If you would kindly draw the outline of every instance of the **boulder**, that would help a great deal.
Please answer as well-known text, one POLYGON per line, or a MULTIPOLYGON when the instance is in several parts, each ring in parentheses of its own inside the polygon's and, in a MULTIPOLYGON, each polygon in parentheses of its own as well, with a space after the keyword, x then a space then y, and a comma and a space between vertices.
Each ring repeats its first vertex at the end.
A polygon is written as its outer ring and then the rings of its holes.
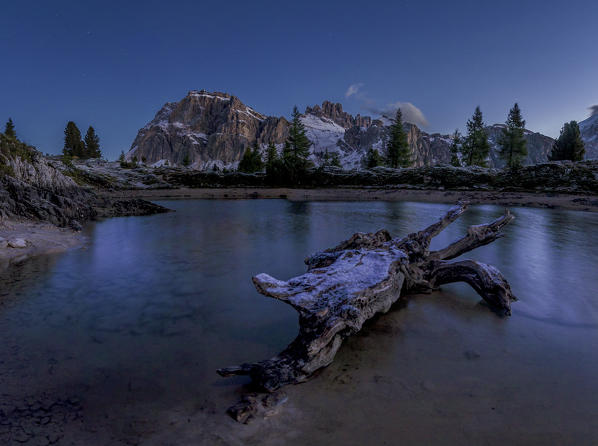
POLYGON ((13 238, 15 239, 10 239, 7 244, 8 244, 8 247, 12 248, 21 249, 26 248, 28 245, 28 241, 23 238, 13 238))

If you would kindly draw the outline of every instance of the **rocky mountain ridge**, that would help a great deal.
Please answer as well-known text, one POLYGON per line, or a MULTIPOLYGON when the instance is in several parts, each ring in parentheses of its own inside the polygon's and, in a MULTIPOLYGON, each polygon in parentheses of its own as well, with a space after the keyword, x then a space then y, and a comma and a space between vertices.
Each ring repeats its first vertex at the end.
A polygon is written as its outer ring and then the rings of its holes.
MULTIPOLYGON (((127 160, 135 159, 153 166, 189 164, 193 169, 236 168, 246 148, 257 141, 262 150, 271 142, 281 148, 287 136, 289 123, 284 117, 274 117, 263 115, 240 101, 237 97, 224 93, 191 90, 181 101, 166 103, 148 124, 140 130, 126 156, 127 160)), ((368 116, 352 115, 344 111, 341 104, 325 101, 320 105, 308 106, 301 118, 309 138, 312 142, 311 157, 317 166, 325 152, 337 152, 343 168, 349 169, 359 168, 367 149, 373 148, 383 152, 391 120, 385 116, 375 119, 368 116)), ((446 164, 450 161, 450 135, 432 134, 423 131, 413 124, 405 123, 416 167, 446 164)), ((526 138, 528 142, 528 156, 523 164, 532 164, 546 161, 554 142, 552 138, 526 130, 526 138)), ((500 167, 504 165, 498 154, 498 138, 504 125, 498 124, 486 127, 492 147, 489 159, 489 167, 500 167)))

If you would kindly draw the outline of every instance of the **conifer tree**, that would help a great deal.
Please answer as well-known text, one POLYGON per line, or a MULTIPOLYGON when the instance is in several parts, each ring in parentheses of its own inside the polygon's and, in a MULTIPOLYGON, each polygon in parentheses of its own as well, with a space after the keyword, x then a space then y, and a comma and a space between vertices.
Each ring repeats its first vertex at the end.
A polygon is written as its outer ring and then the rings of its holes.
POLYGON ((238 168, 240 172, 250 173, 252 170, 252 151, 251 149, 248 145, 246 149, 243 156, 239 163, 238 168))
POLYGON ((329 162, 331 167, 343 168, 340 161, 340 158, 338 152, 333 152, 330 156, 330 158, 329 162))
POLYGON ((362 164, 365 168, 369 169, 383 165, 384 161, 383 157, 380 154, 378 150, 370 147, 366 153, 362 161, 362 164))
POLYGON ((69 121, 66 126, 64 133, 65 134, 63 152, 64 155, 70 157, 75 156, 80 157, 84 157, 85 145, 81 138, 81 134, 75 123, 73 121, 69 121))
POLYGON ((270 169, 272 169, 275 164, 278 160, 278 155, 276 147, 272 142, 270 142, 267 148, 266 155, 266 169, 267 173, 270 169))
POLYGON ((549 157, 550 161, 563 160, 579 161, 583 160, 585 153, 585 146, 580 134, 580 130, 577 121, 573 121, 564 124, 559 137, 555 142, 551 153, 549 157))
POLYGON ((257 172, 262 171, 264 167, 264 163, 261 155, 258 141, 256 139, 252 152, 252 162, 253 172, 257 172))
POLYGON ((319 168, 321 169, 322 168, 328 167, 330 159, 330 156, 328 150, 326 149, 324 153, 319 153, 318 156, 319 156, 321 160, 319 168))
POLYGON ((522 161, 527 154, 526 140, 524 136, 525 122, 522 118, 521 112, 517 103, 510 109, 506 124, 506 128, 502 130, 502 133, 498 141, 500 146, 499 153, 501 158, 506 162, 506 166, 511 169, 515 169, 521 166, 522 161))
POLYGON ((284 173, 287 169, 282 159, 279 155, 276 147, 271 141, 267 148, 266 157, 266 173, 270 184, 274 184, 278 185, 282 182, 284 177, 284 173))
POLYGON ((93 127, 90 125, 86 133, 84 141, 85 145, 85 149, 84 158, 101 158, 100 144, 100 140, 93 127))
POLYGON ((183 166, 187 167, 188 166, 191 164, 191 161, 188 153, 186 153, 182 161, 183 166))
POLYGON ((252 150, 248 145, 245 151, 243 156, 239 164, 238 169, 239 171, 247 173, 252 173, 260 171, 263 169, 263 163, 259 149, 259 145, 257 139, 252 150))
POLYGON ((311 165, 309 158, 309 149, 312 143, 306 135, 305 127, 300 119, 300 113, 295 105, 292 115, 292 121, 289 130, 289 134, 284 146, 283 157, 285 164, 290 171, 291 175, 296 179, 308 169, 311 165))
POLYGON ((412 154, 408 144, 407 135, 403 127, 402 114, 400 108, 397 110, 395 119, 390 128, 390 134, 387 146, 386 160, 389 167, 394 168, 411 166, 413 162, 412 154))
POLYGON ((322 161, 320 165, 320 168, 331 167, 336 167, 341 168, 342 166, 340 160, 339 154, 337 152, 333 152, 331 153, 326 149, 325 153, 322 156, 322 161))
POLYGON ((477 106, 471 119, 467 121, 467 134, 463 141, 462 146, 463 161, 469 166, 474 165, 486 167, 490 148, 483 120, 483 116, 479 106, 477 106))
POLYGON ((10 138, 16 138, 16 133, 14 124, 11 118, 10 117, 6 123, 4 132, 5 136, 9 137, 10 138))
POLYGON ((450 147, 451 159, 450 163, 452 166, 459 167, 461 166, 461 162, 459 157, 460 149, 461 137, 460 133, 457 128, 452 136, 452 138, 450 147))

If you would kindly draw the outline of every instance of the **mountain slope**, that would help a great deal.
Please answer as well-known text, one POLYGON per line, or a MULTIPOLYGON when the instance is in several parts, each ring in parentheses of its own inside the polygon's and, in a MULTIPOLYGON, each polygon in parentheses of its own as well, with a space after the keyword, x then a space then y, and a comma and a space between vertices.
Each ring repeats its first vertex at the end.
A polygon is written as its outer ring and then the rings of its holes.
POLYGON ((598 159, 598 114, 596 114, 579 123, 580 133, 585 145, 586 152, 585 159, 598 159))
MULTIPOLYGON (((225 168, 236 168, 246 148, 257 141, 262 149, 270 142, 281 148, 288 133, 288 122, 285 118, 264 116, 245 104, 235 97, 222 92, 191 91, 179 102, 166 103, 152 121, 140 130, 126 156, 128 160, 135 158, 151 165, 181 165, 188 161, 194 169, 225 168)), ((359 168, 363 157, 370 147, 383 153, 391 120, 384 116, 378 119, 358 115, 354 116, 342 110, 342 104, 325 101, 320 105, 307 108, 301 118, 308 137, 312 141, 311 158, 318 165, 325 153, 337 152, 342 165, 345 169, 359 168)), ((450 135, 428 134, 412 124, 407 124, 408 141, 412 150, 415 167, 448 163, 450 159, 450 135)), ((553 143, 553 139, 527 130, 528 150, 527 164, 545 161, 553 143)), ((496 125, 487 128, 492 147, 489 163, 491 167, 502 167, 503 163, 498 157, 497 142, 502 126, 496 125)))

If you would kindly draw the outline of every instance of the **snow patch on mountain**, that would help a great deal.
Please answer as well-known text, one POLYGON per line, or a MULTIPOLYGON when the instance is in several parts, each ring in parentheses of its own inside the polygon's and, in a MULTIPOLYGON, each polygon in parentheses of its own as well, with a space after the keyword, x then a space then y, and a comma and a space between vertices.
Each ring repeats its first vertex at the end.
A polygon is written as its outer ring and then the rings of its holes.
POLYGON ((226 97, 218 95, 209 94, 203 91, 190 91, 187 96, 194 97, 205 97, 211 99, 215 99, 223 101, 230 101, 230 97, 226 97))
POLYGON ((338 142, 344 138, 345 133, 345 129, 331 120, 326 118, 322 118, 311 114, 308 114, 301 117, 301 121, 305 127, 307 137, 313 144, 310 149, 315 153, 334 152, 339 152, 338 142))

